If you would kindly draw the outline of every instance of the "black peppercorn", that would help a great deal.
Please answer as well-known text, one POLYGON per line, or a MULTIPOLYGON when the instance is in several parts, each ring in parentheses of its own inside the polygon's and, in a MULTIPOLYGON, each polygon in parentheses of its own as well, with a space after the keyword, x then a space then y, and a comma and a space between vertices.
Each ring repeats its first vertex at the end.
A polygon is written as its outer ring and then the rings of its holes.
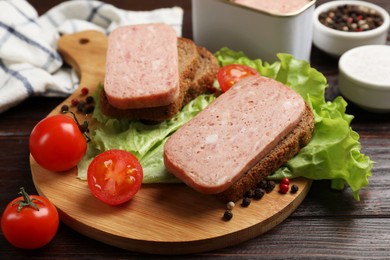
POLYGON ((88 96, 86 99, 86 103, 89 104, 93 103, 94 102, 94 98, 92 96, 88 96))
POLYGON ((254 190, 250 189, 252 190, 248 190, 244 195, 244 197, 252 198, 254 194, 254 190))
POLYGON ((231 220, 233 216, 233 214, 231 210, 227 210, 224 212, 223 219, 226 220, 231 220))
POLYGON ((274 187, 275 189, 275 185, 276 185, 274 181, 267 181, 267 185, 266 192, 268 193, 272 191, 273 191, 274 187))
POLYGON ((291 186, 290 192, 292 193, 296 193, 299 189, 299 187, 298 186, 294 184, 294 185, 291 186))
POLYGON ((247 197, 244 197, 241 204, 242 207, 248 207, 250 205, 251 201, 251 199, 247 197))
POLYGON ((63 105, 61 108, 61 112, 68 112, 69 110, 69 106, 67 105, 63 105))
POLYGON ((267 181, 265 180, 260 181, 257 185, 257 187, 265 190, 267 189, 267 181))
POLYGON ((264 195, 265 193, 265 191, 264 190, 260 188, 256 188, 254 192, 253 198, 257 200, 261 199, 264 195))

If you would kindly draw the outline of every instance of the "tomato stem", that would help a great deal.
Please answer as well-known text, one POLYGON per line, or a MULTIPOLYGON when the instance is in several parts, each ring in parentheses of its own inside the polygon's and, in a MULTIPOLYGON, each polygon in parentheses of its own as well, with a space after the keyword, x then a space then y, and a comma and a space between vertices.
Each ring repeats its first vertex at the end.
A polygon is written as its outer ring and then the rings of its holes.
POLYGON ((83 123, 84 124, 80 124, 75 114, 71 111, 65 111, 65 110, 61 112, 64 113, 70 113, 74 116, 73 117, 77 124, 80 131, 84 136, 86 139, 87 143, 91 141, 91 140, 88 134, 89 130, 89 126, 88 121, 85 120, 83 123))
POLYGON ((44 204, 44 202, 40 200, 35 198, 31 198, 24 189, 24 187, 21 187, 20 190, 19 194, 22 195, 23 199, 24 200, 19 200, 13 203, 12 205, 14 205, 18 204, 18 207, 17 212, 19 212, 25 207, 31 207, 38 211, 39 211, 39 207, 33 202, 36 201, 37 201, 43 204, 44 204))

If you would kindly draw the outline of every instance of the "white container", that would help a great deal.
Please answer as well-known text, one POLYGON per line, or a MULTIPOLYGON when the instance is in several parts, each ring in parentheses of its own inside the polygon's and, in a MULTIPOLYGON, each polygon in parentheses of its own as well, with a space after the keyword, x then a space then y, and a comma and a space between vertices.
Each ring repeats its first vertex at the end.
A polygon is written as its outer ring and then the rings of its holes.
POLYGON ((276 53, 287 53, 292 54, 295 58, 309 61, 311 52, 312 40, 313 15, 315 6, 315 0, 310 1, 298 11, 292 13, 282 14, 275 14, 239 5, 227 0, 192 0, 193 38, 200 45, 205 47, 214 52, 223 47, 227 47, 237 51, 242 51, 251 58, 258 58, 270 63, 277 60, 276 53))
POLYGON ((386 45, 365 45, 349 50, 342 55, 339 61, 339 79, 338 84, 341 94, 354 103, 363 108, 372 112, 389 113, 390 111, 390 46, 386 45))
POLYGON ((356 47, 365 45, 386 44, 387 36, 390 24, 390 17, 388 12, 381 7, 372 3, 364 1, 350 0, 340 0, 338 1, 334 1, 328 2, 317 7, 315 10, 313 18, 314 29, 313 36, 313 43, 321 50, 333 56, 337 57, 341 56, 345 52, 356 47), (367 7, 374 10, 381 15, 384 21, 380 27, 370 30, 362 32, 348 32, 336 30, 323 25, 319 20, 319 15, 324 12, 341 5, 354 5, 367 7))

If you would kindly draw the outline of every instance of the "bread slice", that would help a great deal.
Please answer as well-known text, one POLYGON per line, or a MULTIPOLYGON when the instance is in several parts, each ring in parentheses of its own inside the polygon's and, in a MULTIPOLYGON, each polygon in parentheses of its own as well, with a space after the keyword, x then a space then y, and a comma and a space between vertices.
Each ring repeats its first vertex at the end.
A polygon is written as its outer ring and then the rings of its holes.
POLYGON ((306 109, 302 118, 296 128, 292 131, 280 142, 264 157, 243 176, 226 190, 216 195, 220 199, 226 202, 231 201, 236 201, 242 198, 246 192, 256 187, 257 184, 285 164, 291 159, 305 146, 310 142, 314 128, 314 117, 311 109, 306 103, 306 109))
POLYGON ((134 119, 142 120, 153 123, 158 123, 171 118, 176 114, 190 101, 194 98, 203 93, 206 93, 215 80, 215 76, 219 68, 218 62, 212 53, 211 53, 204 48, 198 46, 191 40, 184 38, 178 38, 179 70, 180 83, 179 84, 180 91, 177 99, 173 103, 164 106, 156 107, 133 109, 119 109, 112 106, 109 102, 104 91, 101 91, 101 109, 102 113, 110 117, 134 119))
POLYGON ((260 76, 253 76, 244 79, 235 84, 231 89, 220 96, 204 110, 170 136, 164 146, 164 162, 166 169, 193 189, 205 194, 215 195, 224 200, 237 200, 248 190, 253 187, 267 175, 273 172, 290 159, 310 140, 314 126, 313 116, 311 110, 300 95, 285 85, 272 79, 260 76))

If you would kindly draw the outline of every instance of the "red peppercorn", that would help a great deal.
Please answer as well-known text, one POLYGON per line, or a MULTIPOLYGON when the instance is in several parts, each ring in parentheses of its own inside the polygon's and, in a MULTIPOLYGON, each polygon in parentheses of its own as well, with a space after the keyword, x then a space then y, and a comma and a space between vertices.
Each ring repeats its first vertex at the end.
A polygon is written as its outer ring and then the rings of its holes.
POLYGON ((88 95, 89 91, 88 88, 84 87, 81 89, 81 95, 84 96, 88 95))
POLYGON ((80 102, 76 99, 72 99, 71 101, 71 105, 74 107, 78 105, 79 103, 80 102))
POLYGON ((283 177, 285 178, 282 178, 280 182, 281 184, 285 184, 289 185, 290 183, 289 179, 287 177, 283 177))
POLYGON ((289 185, 287 184, 281 183, 279 186, 279 193, 286 194, 289 190, 289 185))

